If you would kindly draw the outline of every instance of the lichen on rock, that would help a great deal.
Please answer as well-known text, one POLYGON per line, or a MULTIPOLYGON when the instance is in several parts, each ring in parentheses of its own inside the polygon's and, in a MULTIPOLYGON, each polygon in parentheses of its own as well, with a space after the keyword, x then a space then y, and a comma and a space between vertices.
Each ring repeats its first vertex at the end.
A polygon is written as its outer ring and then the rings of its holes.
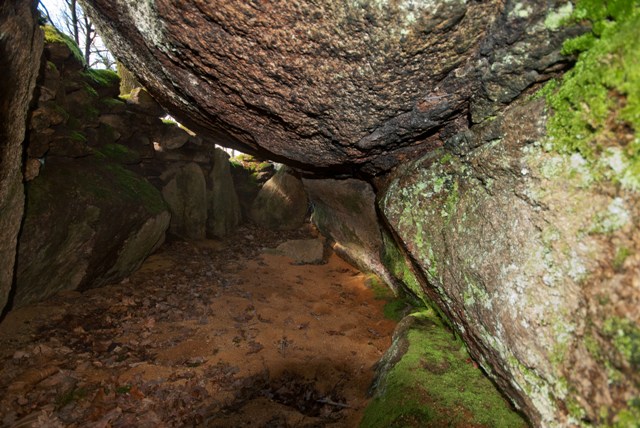
MULTIPOLYGON (((615 257, 614 242, 634 253, 638 251, 635 225, 638 220, 636 196, 627 192, 612 195, 605 184, 595 185, 583 176, 587 172, 571 155, 545 151, 546 136, 544 102, 534 101, 508 108, 505 115, 467 134, 477 148, 455 156, 441 149, 409 165, 397 173, 381 199, 382 212, 424 274, 428 284, 429 296, 437 301, 469 346, 472 354, 535 424, 571 424, 581 420, 614 421, 616 412, 623 411, 628 396, 638 393, 638 382, 635 375, 630 375, 625 355, 603 324, 610 313, 624 313, 630 326, 639 321, 623 300, 602 303, 605 292, 629 296, 621 284, 638 281, 627 271, 611 272, 615 257), (604 353, 598 358, 590 357, 581 339, 586 333, 593 336, 604 353), (631 377, 606 378, 607 367, 616 367, 631 377), (606 419, 600 420, 600 408, 611 408, 606 419), (588 373, 591 379, 589 385, 581 381, 588 373), (478 145, 484 137, 490 140, 478 145)), ((633 334, 622 331, 626 339, 618 339, 619 344, 635 340, 633 334)), ((632 262, 625 257, 625 267, 633 269, 632 262)))

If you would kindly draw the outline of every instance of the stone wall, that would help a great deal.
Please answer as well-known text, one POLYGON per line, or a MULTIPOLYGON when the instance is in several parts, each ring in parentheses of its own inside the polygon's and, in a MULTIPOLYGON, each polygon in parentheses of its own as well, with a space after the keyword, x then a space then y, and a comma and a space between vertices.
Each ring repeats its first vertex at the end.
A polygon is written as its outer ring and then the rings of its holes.
POLYGON ((164 240, 167 228, 176 238, 199 239, 230 234, 240 221, 240 210, 229 168, 228 154, 172 121, 160 119, 166 113, 142 88, 135 89, 125 97, 119 97, 118 76, 107 70, 90 70, 83 66, 72 42, 51 28, 45 27, 46 42, 36 91, 37 98, 28 115, 29 138, 26 150, 27 203, 19 245, 13 307, 40 300, 60 290, 84 289, 118 281, 137 268, 164 240))

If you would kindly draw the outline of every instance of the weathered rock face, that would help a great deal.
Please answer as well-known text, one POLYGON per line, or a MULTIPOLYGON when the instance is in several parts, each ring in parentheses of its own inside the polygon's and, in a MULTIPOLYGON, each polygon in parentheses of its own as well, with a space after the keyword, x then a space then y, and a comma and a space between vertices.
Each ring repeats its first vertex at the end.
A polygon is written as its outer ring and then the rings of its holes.
POLYGON ((126 0, 86 0, 89 12, 121 61, 138 76, 149 92, 193 128, 206 129, 209 135, 218 135, 220 143, 313 169, 331 167, 334 173, 379 173, 429 150, 472 119, 476 122, 490 115, 563 62, 558 49, 568 30, 552 31, 543 23, 563 1, 538 0, 526 2, 496 0, 480 2, 454 1, 312 1, 266 3, 227 1, 179 3, 167 0, 137 2, 126 0))
POLYGON ((462 334, 474 356, 537 426, 571 425, 581 418, 595 422, 607 420, 600 409, 606 408, 610 417, 631 404, 640 392, 638 341, 640 316, 637 305, 640 264, 640 208, 636 195, 605 183, 597 184, 580 154, 562 155, 545 151, 540 143, 545 141, 545 103, 540 101, 511 106, 504 116, 466 133, 464 150, 439 150, 399 170, 381 198, 381 209, 429 284, 422 292, 438 303, 462 334))
POLYGON ((231 174, 230 169, 229 155, 221 149, 216 149, 213 158, 213 166, 209 175, 210 189, 207 194, 208 214, 206 231, 207 237, 224 237, 233 232, 241 221, 241 210, 239 201, 231 174))
POLYGON ((12 287, 18 235, 24 206, 24 198, 23 179, 21 171, 23 144, 25 136, 25 119, 37 77, 42 49, 42 36, 35 17, 35 1, 7 0, 0 3, 0 72, 2 76, 0 80, 0 153, 0 314, 6 304, 12 287))
POLYGON ((375 202, 376 196, 371 185, 366 182, 354 179, 341 180, 323 179, 303 179, 303 183, 313 208, 312 220, 322 234, 332 240, 334 250, 364 271, 375 273, 393 288, 397 288, 394 280, 382 262, 384 250, 383 236, 376 211, 375 202))
POLYGON ((159 191, 141 176, 127 168, 145 169, 142 165, 143 157, 154 153, 150 140, 146 139, 146 147, 140 143, 138 132, 165 128, 157 116, 161 110, 148 102, 143 107, 138 96, 128 104, 117 98, 119 80, 113 72, 84 70, 66 40, 50 28, 45 28, 46 44, 33 106, 29 113, 29 130, 25 153, 27 157, 25 169, 28 197, 19 241, 13 305, 16 307, 40 300, 61 290, 82 289, 120 280, 134 270, 163 240, 169 221, 169 216, 159 191))
POLYGON ((275 230, 291 230, 302 226, 308 210, 308 199, 301 180, 287 167, 282 167, 261 189, 253 203, 251 214, 252 221, 262 227, 275 230))
POLYGON ((206 237, 207 203, 206 181, 202 169, 195 163, 189 163, 179 168, 163 189, 162 194, 169 207, 171 214, 170 232, 175 235, 189 240, 202 240, 206 237))
POLYGON ((29 113, 29 136, 26 146, 27 203, 19 240, 13 305, 17 307, 43 299, 61 290, 73 290, 94 287, 120 280, 138 267, 146 257, 162 243, 169 223, 169 214, 158 190, 141 176, 127 168, 140 166, 144 152, 134 128, 140 131, 156 128, 163 129, 156 104, 149 115, 144 113, 137 97, 128 106, 118 98, 118 80, 116 74, 106 71, 84 70, 68 41, 50 28, 45 28, 46 44, 36 93, 37 97, 29 113))

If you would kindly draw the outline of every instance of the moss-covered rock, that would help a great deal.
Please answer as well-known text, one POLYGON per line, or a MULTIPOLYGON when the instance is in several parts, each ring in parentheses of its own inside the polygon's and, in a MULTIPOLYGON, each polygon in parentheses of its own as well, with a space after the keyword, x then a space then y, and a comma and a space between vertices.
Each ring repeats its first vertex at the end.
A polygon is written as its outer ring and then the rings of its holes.
MULTIPOLYGON (((114 162, 125 164, 137 164, 140 160, 140 155, 134 150, 121 144, 109 143, 104 145, 97 150, 97 153, 114 162)), ((108 132, 108 125, 104 125, 104 129, 103 132, 108 132)))
POLYGON ((569 19, 587 21, 592 25, 592 31, 564 43, 564 53, 579 55, 574 68, 565 74, 561 80, 550 83, 545 90, 546 98, 553 111, 548 124, 550 138, 548 142, 549 148, 568 154, 578 153, 585 159, 591 172, 596 179, 613 181, 621 184, 623 188, 640 191, 640 139, 637 134, 640 129, 640 38, 637 33, 640 26, 640 4, 632 0, 604 1, 580 0, 569 19))
POLYGON ((607 2, 584 0, 573 6, 552 12, 547 20, 553 31, 570 22, 589 23, 593 30, 565 43, 564 53, 577 55, 576 66, 560 80, 549 83, 539 95, 545 101, 510 107, 505 113, 447 141, 454 154, 443 150, 420 160, 398 174, 383 198, 382 208, 412 258, 417 262, 428 284, 423 294, 436 299, 470 347, 470 351, 536 425, 597 425, 628 426, 637 410, 633 403, 640 390, 637 355, 640 314, 627 303, 637 299, 640 241, 638 187, 640 78, 639 3, 626 0, 607 2))
POLYGON ((55 45, 60 45, 64 47, 71 55, 73 55, 74 59, 82 64, 85 64, 84 57, 78 46, 73 39, 67 35, 60 32, 57 29, 50 25, 46 25, 42 27, 44 35, 44 39, 45 43, 55 45))

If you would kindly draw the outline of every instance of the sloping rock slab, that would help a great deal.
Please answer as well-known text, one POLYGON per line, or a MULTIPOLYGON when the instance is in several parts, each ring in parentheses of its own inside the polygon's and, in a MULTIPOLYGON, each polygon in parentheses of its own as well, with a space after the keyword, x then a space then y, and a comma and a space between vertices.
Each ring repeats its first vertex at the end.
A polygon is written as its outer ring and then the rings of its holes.
POLYGON ((34 301, 38 301, 61 290, 80 290, 118 281, 136 269, 148 255, 164 241, 165 231, 169 224, 169 215, 158 191, 144 179, 118 165, 89 159, 45 165, 40 175, 29 183, 27 190, 27 203, 23 231, 19 239, 19 250, 17 268, 17 281, 14 305, 18 307, 34 301))
POLYGON ((635 416, 640 388, 640 314, 637 303, 640 298, 640 206, 637 193, 618 189, 594 178, 595 174, 578 153, 562 155, 546 149, 544 101, 532 101, 512 105, 497 119, 474 129, 467 136, 467 152, 437 151, 400 169, 379 201, 382 212, 426 281, 419 293, 440 304, 467 344, 472 355, 537 426, 574 426, 580 418, 603 424, 635 416))
POLYGON ((364 271, 374 273, 380 277, 393 289, 397 289, 396 282, 382 262, 381 257, 384 245, 378 217, 375 206, 375 194, 371 185, 363 181, 354 179, 339 180, 329 179, 303 179, 303 183, 310 200, 313 211, 311 219, 323 235, 329 237, 334 243, 333 248, 341 257, 345 258, 364 271))

